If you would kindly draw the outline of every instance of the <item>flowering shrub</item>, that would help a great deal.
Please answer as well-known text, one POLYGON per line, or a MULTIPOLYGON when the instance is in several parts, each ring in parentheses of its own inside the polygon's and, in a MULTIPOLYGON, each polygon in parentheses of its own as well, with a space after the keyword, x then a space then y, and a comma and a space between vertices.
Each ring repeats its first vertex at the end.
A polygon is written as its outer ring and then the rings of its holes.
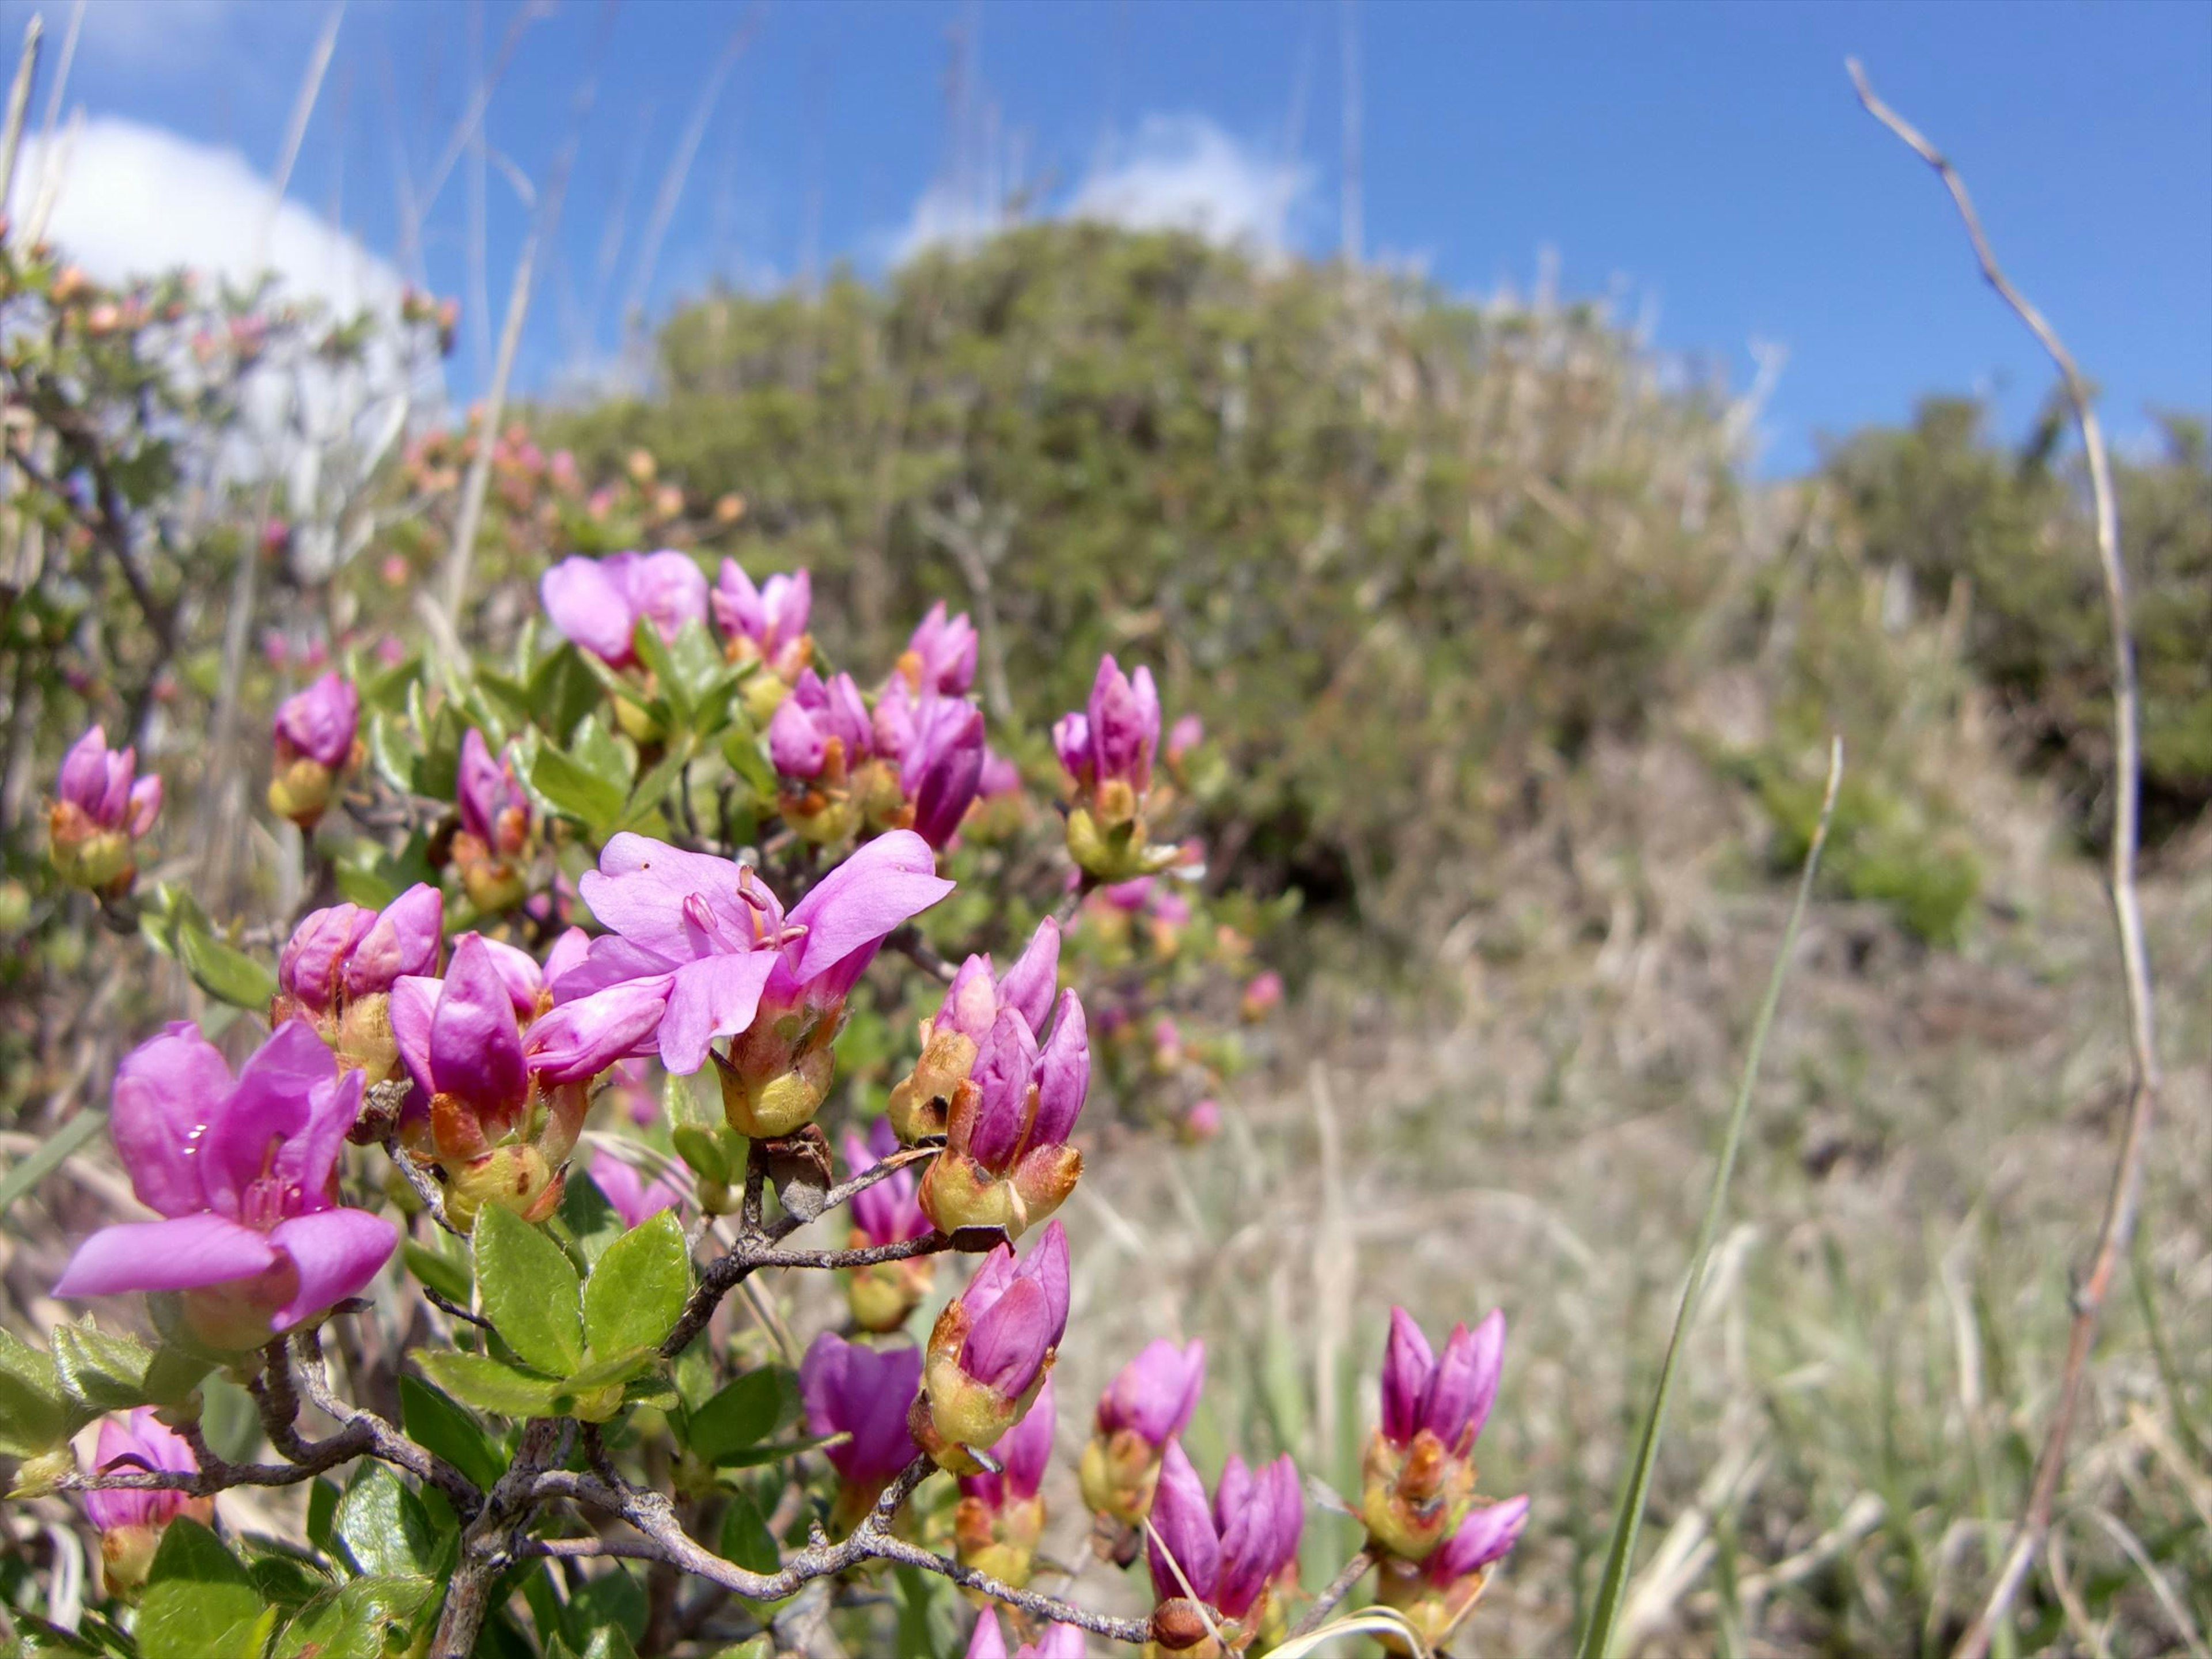
MULTIPOLYGON (((1175 981, 1204 981, 1212 1006, 1263 1019, 1281 992, 1232 939, 1185 951, 1204 849, 1170 838, 1193 722, 1170 733, 1150 672, 1102 661, 1087 705, 1056 726, 1057 811, 987 744, 969 619, 935 606, 879 679, 819 665, 806 572, 752 577, 677 550, 561 557, 535 583, 544 628, 524 628, 507 665, 330 668, 281 703, 270 729, 267 805, 302 835, 316 879, 289 921, 264 933, 218 930, 183 888, 137 876, 131 843, 155 830, 162 783, 88 730, 55 779, 52 866, 239 1012, 222 1044, 181 1022, 129 1053, 111 1089, 114 1147, 150 1221, 121 1221, 79 1242, 53 1294, 100 1307, 43 1351, 6 1339, 7 1450, 22 1460, 15 1495, 82 1492, 106 1565, 100 1631, 235 1631, 228 1651, 301 1653, 362 1618, 411 1651, 654 1652, 762 1632, 811 1584, 856 1591, 888 1568, 959 1587, 983 1607, 969 1653, 1076 1654, 1088 1632, 1164 1652, 1246 1653, 1279 1641, 1299 1613, 1303 1486, 1287 1456, 1254 1470, 1231 1455, 1210 1500, 1180 1442, 1204 1385, 1203 1349, 1152 1343, 1101 1399, 1079 1478, 1101 1553, 1127 1566, 1144 1553, 1157 1607, 1148 1618, 1100 1612, 1035 1589, 1057 1418, 1051 1374, 1072 1329, 1068 1200, 1093 1155, 1094 1045, 1149 1044, 1127 1074, 1208 1090, 1170 1109, 1185 1133, 1207 1133, 1225 1066, 1186 1058, 1211 1029, 1175 981), (821 1330, 790 1370, 732 1328, 729 1299, 770 1267, 836 1274, 845 1328, 821 1330), (312 1560, 207 1533, 216 1492, 307 1484, 312 1560), (275 1462, 246 1463, 219 1451, 207 1403, 216 1376, 245 1384, 275 1462), (396 1419, 350 1390, 369 1343, 407 1343, 396 1419), (657 1563, 659 1602, 629 1619, 623 1557, 657 1563), (71 1438, 104 1415, 95 1461, 80 1468, 71 1438), (814 1223, 844 1225, 841 1247, 793 1239, 814 1223), (1018 944, 1003 970, 981 942, 1018 944)), ((1478 1501, 1468 1452, 1496 1388, 1502 1323, 1457 1334, 1435 1362, 1401 1316, 1370 1468, 1369 1555, 1416 1632, 1448 1631, 1471 1605, 1521 1513, 1478 1501)))

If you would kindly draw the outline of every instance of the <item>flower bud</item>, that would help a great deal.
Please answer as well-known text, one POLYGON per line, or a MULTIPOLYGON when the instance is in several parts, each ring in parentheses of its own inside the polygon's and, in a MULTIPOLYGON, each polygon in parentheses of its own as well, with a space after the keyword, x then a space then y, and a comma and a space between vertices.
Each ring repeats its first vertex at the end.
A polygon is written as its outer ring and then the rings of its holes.
POLYGON ((954 1534, 961 1562, 1018 1589, 1026 1586, 1047 1516, 1039 1490, 1053 1446, 1056 1420, 1052 1387, 1048 1378, 1028 1412, 1001 1441, 997 1452, 1003 1471, 961 1477, 961 1497, 954 1516, 954 1534))
POLYGON ((799 1382, 809 1435, 822 1438, 842 1434, 849 1437, 826 1449, 826 1455, 838 1474, 841 1486, 832 1519, 840 1531, 848 1531, 869 1512, 888 1484, 920 1450, 908 1433, 908 1403, 915 1402, 922 1370, 922 1355, 909 1345, 875 1350, 825 1332, 815 1338, 801 1362, 799 1382))
POLYGON ((946 1133, 954 1096, 973 1071, 981 1043, 988 1036, 1001 1010, 1011 1008, 1019 1012, 1033 1033, 1042 1027, 1055 988, 1061 935, 1057 922, 1048 916, 1038 927, 1019 959, 1002 980, 994 981, 994 966, 988 955, 970 956, 957 971, 936 1017, 921 1026, 922 1053, 908 1076, 893 1087, 890 1101, 890 1123, 901 1139, 911 1143, 927 1135, 946 1133))
POLYGON ((975 1228, 997 1228, 1010 1241, 1055 1211, 1080 1177, 1082 1155, 1066 1143, 1087 1093, 1091 1064, 1087 1030, 1081 1003, 1072 989, 1062 994, 1051 1035, 1040 1050, 1030 1024, 1018 1007, 1002 1008, 980 1048, 969 1076, 956 1087, 947 1127, 947 1146, 923 1176, 918 1199, 924 1212, 945 1232, 975 1228))
POLYGON ((137 780, 135 747, 109 750, 102 726, 94 725, 82 734, 65 754, 57 780, 57 798, 49 813, 50 857, 58 873, 70 884, 112 897, 127 893, 135 881, 135 842, 151 829, 162 804, 162 781, 157 775, 137 780))
POLYGON ((351 683, 332 671, 279 706, 273 729, 276 765, 267 797, 272 811, 309 830, 323 816, 338 778, 352 760, 358 720, 358 693, 351 683))
POLYGON ((279 954, 278 988, 270 1008, 272 1026, 291 1018, 306 1018, 337 1056, 341 1068, 361 1070, 368 1084, 381 1083, 396 1073, 399 1055, 390 1018, 388 994, 401 977, 435 973, 442 943, 442 897, 436 887, 417 883, 380 912, 343 903, 311 913, 302 920, 279 954))
MULTIPOLYGON (((794 684, 812 660, 814 646, 807 629, 811 607, 811 575, 805 569, 771 575, 758 588, 735 560, 725 558, 709 599, 714 619, 724 635, 726 654, 735 662, 756 661, 787 686, 794 684)), ((716 504, 715 515, 719 522, 733 522, 744 510, 740 498, 725 496, 716 504)))
POLYGON ((1503 1358, 1505 1321, 1496 1310, 1473 1329, 1455 1325, 1440 1359, 1433 1355, 1418 1325, 1403 1309, 1395 1308, 1382 1376, 1382 1423, 1370 1438, 1365 1455, 1362 1514, 1375 1540, 1386 1551, 1407 1561, 1420 1562, 1460 1524, 1473 1500, 1474 1478, 1471 1450, 1494 1402, 1503 1358))
MULTIPOLYGON (((1148 1563, 1156 1593, 1164 1605, 1191 1595, 1210 1606, 1226 1647, 1239 1652, 1264 1628, 1276 1583, 1294 1573, 1297 1545, 1303 1529, 1304 1498, 1295 1466, 1286 1455, 1253 1471, 1234 1455, 1227 1460, 1212 1504, 1178 1440, 1165 1447, 1151 1518, 1148 1563)), ((1186 1630, 1188 1624, 1178 1619, 1171 1630, 1186 1630)))
POLYGON ((982 1473, 982 1467, 968 1450, 992 1447, 1030 1409, 1054 1361, 1068 1316, 1068 1260, 1064 1231, 1055 1220, 1027 1257, 1018 1261, 1011 1246, 1001 1245, 987 1257, 964 1291, 941 1313, 931 1334, 924 1363, 924 1396, 915 1402, 909 1421, 916 1440, 940 1466, 958 1475, 982 1473))
MULTIPOLYGON (((1379 1565, 1377 1601, 1404 1614, 1431 1651, 1441 1651, 1471 1613, 1486 1586, 1490 1568, 1511 1550, 1525 1527, 1530 1505, 1526 1495, 1471 1510, 1451 1536, 1421 1564, 1387 1555, 1379 1565)), ((1402 1643, 1386 1637, 1384 1644, 1397 1654, 1409 1651, 1402 1643)))
MULTIPOLYGON (((86 1516, 100 1531, 103 1576, 110 1593, 128 1594, 143 1584, 168 1522, 180 1514, 212 1525, 214 1500, 172 1491, 111 1489, 84 1493, 86 1516)), ((188 1442, 160 1421, 152 1407, 142 1407, 103 1420, 95 1448, 96 1473, 198 1474, 199 1466, 188 1442)))
POLYGON ((1085 1502, 1093 1511, 1133 1528, 1140 1525, 1151 1510, 1164 1447, 1188 1425, 1205 1382, 1204 1344, 1194 1341, 1182 1348, 1161 1338, 1150 1343, 1119 1372, 1098 1401, 1095 1435, 1084 1451, 1079 1472, 1085 1502))
MULTIPOLYGON (((925 1255, 850 1269, 847 1278, 848 1303, 855 1323, 863 1330, 878 1334, 897 1330, 927 1291, 933 1279, 934 1261, 925 1255)), ((915 1202, 914 1174, 903 1168, 858 1193, 849 1205, 854 1222, 848 1248, 866 1249, 925 1237, 932 1225, 915 1202)), ((850 1177, 857 1177, 890 1155, 897 1147, 886 1121, 878 1119, 866 1144, 848 1131, 843 1141, 850 1177)))
POLYGON ((481 733, 472 727, 463 738, 457 785, 457 803, 462 827, 453 838, 451 856, 472 905, 480 912, 492 915, 512 907, 527 895, 527 881, 520 866, 528 844, 532 817, 529 799, 515 778, 510 752, 504 751, 495 760, 481 733))

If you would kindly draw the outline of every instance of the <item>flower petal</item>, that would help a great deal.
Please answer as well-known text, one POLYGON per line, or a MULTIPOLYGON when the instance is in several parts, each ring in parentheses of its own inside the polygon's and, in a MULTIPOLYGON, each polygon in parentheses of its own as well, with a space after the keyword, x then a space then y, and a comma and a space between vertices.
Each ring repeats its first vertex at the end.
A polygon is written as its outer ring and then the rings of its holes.
POLYGON ((536 1020, 524 1035, 523 1045, 527 1067, 550 1083, 588 1080, 619 1059, 651 1051, 650 1041, 663 1019, 668 999, 667 981, 631 981, 559 1006, 536 1020))
POLYGON ((1054 917, 1047 916, 1039 925, 1018 960, 997 984, 998 1000, 1018 1010, 1034 1031, 1041 1031, 1053 1003, 1061 941, 1060 929, 1054 917))
MULTIPOLYGON (((337 1103, 330 1088, 339 1078, 334 1058, 307 1020, 288 1020, 247 1060, 228 1100, 210 1122, 198 1144, 201 1182, 210 1208, 234 1218, 240 1218, 246 1189, 264 1175, 276 1175, 301 1188, 302 1201, 313 1201, 307 1178, 318 1172, 325 1181, 353 1115, 336 1121, 337 1103)), ((351 1096, 357 1105, 358 1085, 351 1096)))
POLYGON ((513 1005, 484 940, 471 938, 458 946, 445 979, 432 1024, 430 1051, 431 1079, 437 1090, 469 1101, 493 1106, 520 1101, 527 1089, 523 1052, 513 1005))
POLYGON ((1029 1144, 1033 1147, 1065 1144, 1085 1103, 1091 1069, 1085 1011, 1073 988, 1061 994, 1057 1017, 1036 1065, 1040 1103, 1029 1144))
POLYGON ((442 895, 435 886, 418 882, 383 908, 343 963, 343 978, 347 994, 356 997, 386 990, 402 975, 434 975, 442 939, 442 895))
POLYGON ((220 1053, 191 1022, 179 1021, 128 1054, 118 1066, 112 1097, 111 1133, 139 1200, 165 1216, 178 1217, 200 1211, 206 1203, 196 1150, 204 1127, 219 1114, 233 1087, 229 1069, 220 1053))
POLYGON ((1147 1548, 1148 1564, 1157 1595, 1163 1600, 1194 1594, 1201 1599, 1211 1599, 1219 1571, 1220 1548, 1203 1486, 1178 1440, 1170 1440, 1164 1449, 1150 1520, 1152 1534, 1147 1548))
POLYGON ((362 1291, 390 1257, 398 1243, 398 1231, 389 1219, 356 1209, 340 1207, 283 1220, 270 1233, 270 1242, 288 1255, 297 1271, 298 1288, 291 1301, 273 1317, 272 1329, 284 1329, 362 1291))
POLYGON ((204 1212, 159 1221, 118 1224, 93 1234, 80 1245, 53 1291, 57 1297, 74 1297, 132 1292, 195 1289, 255 1276, 276 1263, 278 1255, 264 1235, 220 1215, 204 1212))
POLYGON ((389 995, 388 1015, 400 1057, 416 1085, 426 1093, 435 1091, 431 1076, 430 1036, 442 982, 423 976, 408 976, 396 981, 389 995))
POLYGON ((635 614, 628 594, 594 559, 573 556, 546 570, 540 580, 540 599, 550 620, 564 637, 614 665, 627 663, 632 656, 635 614))
POLYGON ((1387 1438, 1401 1445, 1409 1443, 1419 1430, 1420 1408, 1435 1369, 1434 1354, 1419 1325, 1402 1307, 1393 1307, 1381 1379, 1382 1429, 1387 1438))
POLYGON ((895 830, 860 848, 808 893, 790 912, 788 924, 808 929, 796 950, 793 969, 802 984, 834 974, 848 990, 888 933, 951 893, 955 884, 935 874, 935 857, 926 841, 909 830, 895 830))
POLYGON ((674 974, 659 1034, 659 1053, 664 1064, 673 1075, 690 1075, 704 1066, 711 1040, 742 1031, 752 1023, 763 989, 780 958, 774 951, 755 951, 739 955, 710 955, 684 964, 674 974))

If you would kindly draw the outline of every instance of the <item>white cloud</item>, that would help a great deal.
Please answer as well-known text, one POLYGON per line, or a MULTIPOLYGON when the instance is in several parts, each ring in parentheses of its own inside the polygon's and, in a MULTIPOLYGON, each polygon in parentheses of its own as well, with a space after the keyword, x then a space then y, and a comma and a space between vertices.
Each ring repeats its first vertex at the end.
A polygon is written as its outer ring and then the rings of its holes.
MULTIPOLYGON (((256 275, 257 254, 291 296, 324 300, 343 313, 365 306, 395 308, 403 283, 397 268, 319 216, 289 200, 272 206, 270 183, 236 151, 203 145, 166 130, 103 116, 56 137, 52 145, 56 195, 46 234, 67 255, 101 282, 117 283, 183 266, 242 284, 256 275)), ((27 142, 10 206, 15 213, 27 213, 48 181, 46 147, 35 137, 27 142)))
POLYGON ((1067 216, 1103 221, 1139 229, 1180 228, 1217 240, 1276 251, 1287 246, 1314 184, 1310 169, 1267 156, 1200 115, 1148 115, 1126 150, 1094 167, 1066 208, 1067 216))
MULTIPOLYGON (((1314 181, 1311 169, 1272 158, 1203 116, 1155 114, 1146 117, 1133 138, 1096 161, 1072 192, 1046 207, 1047 216, 1092 220, 1139 229, 1184 229, 1219 242, 1275 252, 1291 245, 1309 213, 1314 181)), ((918 198, 903 228, 878 241, 895 264, 930 246, 967 246, 1004 229, 1012 222, 990 179, 979 188, 963 191, 939 179, 918 198)))

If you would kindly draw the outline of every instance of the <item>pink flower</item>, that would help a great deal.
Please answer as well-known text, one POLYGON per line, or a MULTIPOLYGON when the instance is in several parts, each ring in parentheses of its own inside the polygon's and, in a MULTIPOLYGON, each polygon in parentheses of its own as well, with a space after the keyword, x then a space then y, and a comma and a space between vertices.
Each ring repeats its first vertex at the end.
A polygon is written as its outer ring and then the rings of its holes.
POLYGON ((1177 763, 1190 751, 1204 741, 1203 724, 1196 714, 1185 714, 1177 720, 1169 732, 1165 747, 1165 756, 1171 765, 1177 763))
POLYGON ((529 799, 514 776, 511 749, 503 749, 495 759, 481 732, 472 727, 464 735, 458 773, 457 802, 463 830, 498 855, 510 857, 521 849, 532 819, 529 799))
POLYGON ((980 1467, 961 1449, 992 1446, 1029 1411, 1056 1353, 1068 1316, 1068 1253, 1064 1230, 1057 1220, 1049 1224, 1029 1256, 1018 1259, 1010 1245, 1001 1245, 988 1255, 960 1297, 940 1314, 930 1338, 925 1370, 927 1411, 917 1415, 931 1430, 930 1452, 943 1465, 959 1474, 975 1474, 980 1467))
POLYGON ((1206 1366, 1204 1344, 1194 1340, 1181 1348, 1164 1339, 1155 1339, 1118 1373, 1099 1401, 1096 1418, 1098 1432, 1107 1436, 1125 1429, 1157 1448, 1178 1436, 1188 1424, 1204 1386, 1206 1366))
POLYGON ((1147 1549, 1155 1593, 1163 1601, 1194 1594, 1229 1620, 1243 1620, 1259 1602, 1274 1577, 1294 1560, 1303 1527, 1303 1494, 1296 1468, 1286 1455, 1254 1472, 1233 1454, 1227 1461, 1212 1504, 1178 1441, 1170 1441, 1165 1448, 1151 1515, 1154 1535, 1147 1549))
POLYGON ((769 754, 778 770, 786 776, 811 781, 830 773, 840 782, 848 770, 874 752, 874 727, 864 699, 848 674, 839 673, 825 684, 810 667, 800 671, 790 693, 779 705, 769 727, 769 754))
POLYGON ((1081 1157, 1067 1142, 1086 1097, 1091 1066, 1087 1028, 1080 1000, 1072 988, 1061 994, 1050 1036, 1040 1048, 1031 1024, 1020 1009, 1001 1008, 980 1045, 968 1079, 955 1090, 948 1118, 947 1146, 923 1176, 919 1200, 925 1212, 946 1233, 969 1227, 999 1227, 1010 1240, 1059 1207, 1080 1176, 1081 1157))
POLYGON ((763 1006, 840 1005, 889 933, 952 890, 953 883, 936 877, 931 849, 912 832, 892 832, 866 844, 819 882, 788 915, 750 866, 678 849, 626 831, 609 840, 596 872, 586 872, 579 884, 583 899, 615 936, 593 941, 588 962, 563 978, 555 993, 561 1001, 622 983, 659 993, 666 1012, 658 1028, 658 1052, 671 1073, 687 1076, 704 1066, 712 1041, 746 1031, 763 1006))
POLYGON ((812 647, 807 631, 811 606, 811 576, 805 569, 771 575, 757 588, 734 559, 724 558, 710 601, 714 617, 737 658, 759 659, 787 683, 794 680, 811 658, 812 647))
POLYGON ((574 556, 550 568, 540 580, 540 597, 547 614, 562 636, 617 667, 634 660, 635 629, 640 620, 650 620, 664 641, 672 641, 688 621, 705 621, 709 605, 706 577, 687 554, 665 550, 651 553, 625 552, 598 561, 574 556))
MULTIPOLYGON (((1024 1644, 1012 1655, 1012 1659, 1085 1659, 1086 1644, 1084 1632, 1079 1627, 1054 1623, 1048 1626, 1035 1644, 1024 1644)), ((1010 1659, 996 1613, 988 1607, 981 1610, 963 1659, 1010 1659)))
POLYGON ((974 682, 977 657, 977 635, 966 612, 948 620, 946 604, 939 600, 916 628, 898 662, 898 671, 915 693, 935 693, 957 697, 968 691, 974 682))
MULTIPOLYGON (((861 1191, 851 1201, 855 1249, 888 1244, 927 1236, 933 1229, 915 1200, 915 1182, 912 1170, 902 1169, 861 1191)), ((850 1178, 858 1177, 892 1154, 898 1146, 886 1120, 878 1119, 867 1143, 848 1130, 842 1141, 850 1178)))
POLYGON ((913 829, 933 847, 941 848, 951 840, 977 794, 984 749, 984 724, 981 711, 957 698, 926 696, 915 712, 913 734, 905 745, 901 762, 900 787, 913 812, 913 829))
POLYGON ((390 991, 400 977, 434 973, 442 941, 442 896, 436 887, 417 883, 380 912, 347 902, 312 912, 299 924, 280 953, 277 975, 280 992, 301 1011, 315 1015, 337 1012, 347 1001, 390 991))
POLYGON ((1454 1326, 1441 1360, 1433 1354, 1418 1324, 1404 1309, 1394 1307, 1382 1378, 1382 1435, 1399 1446, 1408 1445, 1423 1430, 1433 1434, 1449 1455, 1463 1457, 1485 1425, 1495 1399, 1503 1364, 1505 1324, 1502 1311, 1494 1310, 1471 1331, 1464 1323, 1454 1326))
POLYGON ((878 1349, 852 1343, 826 1330, 813 1340, 801 1362, 799 1381, 809 1434, 818 1438, 844 1433, 851 1437, 824 1450, 846 1485, 868 1492, 869 1501, 919 1453, 908 1428, 908 1409, 918 1392, 922 1370, 921 1352, 909 1345, 878 1349))
POLYGON ((923 1030, 923 1053, 909 1076, 894 1088, 890 1103, 890 1123, 901 1139, 910 1142, 927 1134, 945 1133, 950 1112, 960 1086, 971 1077, 981 1045, 988 1039, 1002 1012, 1014 1011, 1034 1036, 1042 1030, 1053 1003, 1061 938, 1057 921, 1048 916, 1039 924, 1019 958, 1003 978, 994 978, 994 964, 988 954, 971 955, 963 962, 946 991, 939 1012, 923 1030))
MULTIPOLYGON (((131 1473, 198 1474, 200 1467, 187 1441, 158 1420, 153 1407, 142 1407, 103 1419, 97 1439, 94 1464, 96 1474, 131 1473)), ((83 1502, 88 1518, 102 1532, 129 1527, 160 1528, 189 1507, 205 1508, 205 1500, 194 1500, 183 1492, 114 1489, 87 1492, 83 1502)))
POLYGON ((349 762, 356 738, 359 710, 358 693, 353 684, 333 671, 326 673, 279 706, 273 729, 280 766, 303 757, 333 772, 341 769, 349 762))
POLYGON ((686 1194, 664 1176, 647 1176, 636 1164, 619 1157, 604 1153, 594 1159, 590 1170, 591 1179, 621 1217, 626 1228, 635 1228, 660 1211, 681 1211, 686 1194))
POLYGON ((71 884, 96 891, 127 890, 135 875, 133 843, 150 830, 162 805, 163 787, 158 774, 135 779, 135 748, 109 750, 101 726, 88 728, 66 752, 57 779, 58 795, 49 816, 50 853, 57 871, 71 884))
POLYGON ((1065 769, 1085 792, 1109 781, 1125 781, 1140 796, 1149 787, 1152 763, 1160 733, 1160 707, 1150 670, 1140 666, 1133 678, 1124 675, 1110 653, 1103 657, 1085 712, 1065 715, 1054 729, 1054 742, 1065 769))
POLYGON ((387 1219, 337 1204, 337 1158, 358 1112, 362 1085, 358 1071, 340 1074, 331 1054, 305 1020, 283 1023, 234 1079, 220 1052, 188 1022, 176 1023, 124 1059, 112 1092, 112 1134, 137 1196, 165 1219, 111 1225, 80 1245, 54 1291, 72 1297, 139 1291, 184 1291, 202 1338, 218 1346, 247 1348, 362 1291, 391 1255, 398 1236, 387 1219))
POLYGON ((1526 1494, 1473 1510, 1449 1538, 1431 1555, 1425 1565, 1431 1583, 1443 1586, 1486 1569, 1510 1552, 1525 1528, 1531 1507, 1526 1494))
POLYGON ((1021 772, 1013 762, 986 746, 978 779, 979 798, 988 799, 1023 793, 1024 785, 1021 772))

